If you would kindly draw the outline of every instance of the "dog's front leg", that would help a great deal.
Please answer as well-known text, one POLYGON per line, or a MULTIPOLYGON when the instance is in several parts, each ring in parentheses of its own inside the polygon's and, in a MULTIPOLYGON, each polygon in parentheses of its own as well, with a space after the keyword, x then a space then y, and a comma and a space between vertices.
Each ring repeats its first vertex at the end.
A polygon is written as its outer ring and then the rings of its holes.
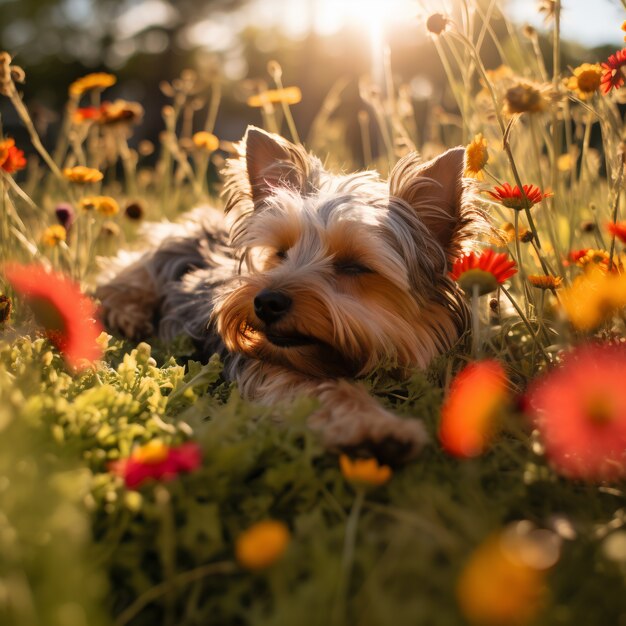
POLYGON ((284 368, 256 361, 250 363, 240 373, 238 377, 241 392, 246 397, 270 405, 301 395, 308 395, 319 399, 320 407, 309 417, 309 426, 319 433, 325 446, 330 449, 368 452, 385 462, 399 462, 415 456, 428 440, 428 436, 421 421, 416 419, 403 419, 385 409, 361 384, 342 379, 320 381, 284 368))

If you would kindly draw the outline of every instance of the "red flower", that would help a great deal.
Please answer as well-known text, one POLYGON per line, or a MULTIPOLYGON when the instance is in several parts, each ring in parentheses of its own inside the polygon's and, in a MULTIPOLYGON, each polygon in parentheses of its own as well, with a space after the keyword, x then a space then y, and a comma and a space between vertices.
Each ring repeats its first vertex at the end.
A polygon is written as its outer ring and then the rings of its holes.
POLYGON ((546 455, 559 472, 569 477, 590 480, 611 480, 626 477, 626 395, 623 391, 626 386, 626 349, 621 345, 603 345, 591 344, 577 348, 570 353, 560 367, 548 373, 532 385, 528 393, 527 406, 544 441, 546 455))
POLYGON ((603 73, 601 80, 601 86, 602 92, 606 95, 614 88, 620 88, 624 83, 624 78, 621 69, 626 63, 626 48, 616 51, 614 54, 610 55, 607 61, 602 63, 603 73))
POLYGON ((15 143, 13 139, 6 139, 0 142, 0 168, 9 173, 13 173, 26 167, 26 161, 23 151, 15 147, 15 143))
POLYGON ((523 185, 524 195, 516 184, 514 187, 507 182, 500 187, 496 186, 493 191, 487 191, 492 197, 506 207, 517 210, 529 209, 536 204, 544 199, 553 195, 550 191, 543 193, 536 185, 523 185))
POLYGON ((47 337, 63 354, 67 363, 74 369, 81 369, 101 356, 102 350, 96 341, 102 330, 100 323, 96 321, 96 305, 90 298, 82 294, 78 286, 69 279, 61 274, 50 272, 37 265, 26 265, 12 264, 5 267, 5 275, 14 290, 24 298, 32 310, 38 324, 42 326, 47 337))
POLYGON ((613 236, 619 239, 622 243, 626 243, 626 222, 618 222, 614 223, 612 222, 607 225, 608 232, 613 236))
POLYGON ((160 440, 156 439, 134 450, 130 457, 111 464, 110 470, 123 478, 127 487, 133 489, 139 486, 149 479, 162 480, 171 480, 181 473, 188 473, 198 468, 201 464, 201 451, 199 445, 194 442, 187 442, 175 447, 169 447, 160 440))
POLYGON ((589 248, 582 249, 570 251, 568 255, 568 259, 572 262, 576 263, 586 256, 589 251, 589 248))
POLYGON ((77 108, 75 112, 74 111, 73 121, 78 124, 89 120, 99 120, 102 115, 100 107, 95 107, 91 106, 87 107, 77 108))
POLYGON ((507 279, 517 273, 515 262, 509 259, 507 253, 497 253, 489 249, 484 251, 479 255, 473 252, 459 258, 454 263, 450 275, 467 294, 473 294, 474 285, 478 287, 479 295, 483 295, 494 290, 507 279))
POLYGON ((473 457, 482 452, 493 434, 496 419, 501 408, 507 402, 507 380, 504 370, 498 361, 486 360, 469 364, 458 374, 452 383, 451 388, 442 408, 439 432, 439 438, 444 449, 451 454, 461 457, 473 457))

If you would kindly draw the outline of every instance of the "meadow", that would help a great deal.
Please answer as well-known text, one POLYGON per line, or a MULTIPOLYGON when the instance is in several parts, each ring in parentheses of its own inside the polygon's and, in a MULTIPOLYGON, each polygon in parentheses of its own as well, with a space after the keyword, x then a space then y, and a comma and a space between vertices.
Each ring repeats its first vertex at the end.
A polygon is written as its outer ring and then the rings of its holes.
MULTIPOLYGON (((68 95, 56 144, 40 135, 22 96, 28 73, 8 51, 0 53, 0 98, 11 104, 31 139, 28 149, 0 131, 0 623, 19 626, 266 625, 531 625, 626 624, 626 449, 625 350, 626 262, 624 75, 626 48, 571 68, 561 63, 560 0, 541 1, 550 38, 549 63, 536 29, 503 21, 497 2, 462 1, 459 14, 432 13, 423 24, 441 60, 455 111, 432 106, 430 134, 419 132, 410 87, 395 80, 392 61, 383 55, 378 70, 360 80, 358 118, 363 161, 384 175, 406 154, 416 149, 426 160, 455 145, 466 145, 466 171, 492 227, 449 270, 467 296, 473 327, 455 349, 401 383, 382 369, 363 383, 394 413, 424 420, 431 441, 415 460, 392 468, 372 458, 329 453, 305 424, 316 403, 308 398, 269 408, 242 400, 235 386, 224 380, 220 358, 196 362, 189 340, 132 342, 108 335, 98 322, 97 303, 91 297, 100 268, 121 249, 140 245, 143 223, 177 218, 195 205, 220 203, 219 169, 236 146, 215 133, 221 98, 221 81, 187 69, 180 77, 165 77, 160 89, 167 97, 158 144, 132 140, 148 104, 106 98, 117 76, 98 72, 67 81, 68 95), (485 68, 482 51, 487 42, 496 49, 500 63, 485 68), (505 25, 504 35, 494 31, 495 18, 505 25)), ((281 66, 272 61, 246 102, 261 113, 264 128, 299 144, 301 139, 291 111, 303 97, 297 85, 284 84, 281 66)), ((331 131, 342 94, 336 89, 325 98, 305 145, 332 163, 341 135, 331 131)))

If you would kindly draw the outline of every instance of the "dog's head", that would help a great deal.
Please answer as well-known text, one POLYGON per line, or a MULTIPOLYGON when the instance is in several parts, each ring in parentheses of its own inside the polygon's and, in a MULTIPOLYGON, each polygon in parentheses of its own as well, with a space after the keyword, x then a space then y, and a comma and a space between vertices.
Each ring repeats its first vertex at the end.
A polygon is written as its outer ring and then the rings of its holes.
POLYGON ((241 158, 230 163, 226 186, 230 206, 241 212, 232 231, 232 241, 247 269, 219 301, 216 308, 217 327, 229 350, 315 376, 352 376, 366 374, 382 364, 400 367, 425 367, 434 356, 450 348, 466 325, 466 307, 447 273, 449 260, 457 255, 474 221, 466 202, 462 176, 464 169, 464 150, 458 147, 425 164, 414 153, 402 159, 384 182, 374 171, 341 176, 327 173, 318 159, 282 138, 251 127, 243 140, 241 158))

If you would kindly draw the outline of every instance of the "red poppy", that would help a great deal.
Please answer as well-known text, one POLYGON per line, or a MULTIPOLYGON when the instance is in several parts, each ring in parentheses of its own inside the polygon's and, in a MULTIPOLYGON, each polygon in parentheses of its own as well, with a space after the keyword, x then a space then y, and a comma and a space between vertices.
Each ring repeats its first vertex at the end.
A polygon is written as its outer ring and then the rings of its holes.
POLYGON ((603 70, 603 74, 601 80, 601 86, 602 92, 606 95, 614 88, 616 89, 620 87, 624 84, 624 76, 621 69, 626 63, 626 48, 614 52, 616 53, 610 55, 606 62, 601 63, 603 70))
POLYGON ((26 167, 26 161, 23 151, 15 147, 15 143, 13 139, 6 139, 0 142, 0 168, 9 173, 13 173, 26 167))
POLYGON ((623 392, 626 382, 626 350, 623 345, 607 345, 589 344, 575 349, 568 355, 560 367, 548 373, 532 385, 528 392, 526 405, 544 441, 546 455, 557 471, 568 477, 589 480, 612 480, 626 477, 626 396, 623 392))
POLYGON ((5 267, 5 274, 7 279, 17 293, 23 297, 30 307, 38 324, 42 326, 47 337, 63 354, 67 363, 74 369, 82 369, 101 356, 102 350, 97 341, 102 329, 100 323, 96 321, 97 308, 93 300, 83 294, 75 283, 63 275, 47 271, 39 265, 27 265, 11 264, 5 267))
POLYGON ((123 478, 127 487, 133 489, 138 487, 146 481, 151 479, 158 480, 171 480, 181 473, 188 473, 198 468, 201 464, 201 451, 199 445, 194 442, 187 442, 175 447, 168 446, 159 440, 155 439, 140 447, 135 449, 129 458, 115 462, 110 466, 110 470, 123 478))
POLYGON ((497 253, 489 249, 479 254, 472 252, 459 258, 454 262, 450 275, 467 294, 473 294, 474 285, 478 287, 479 295, 483 295, 494 290, 507 279, 517 273, 516 263, 510 259, 506 253, 497 253))
POLYGON ((626 243, 626 222, 610 222, 607 226, 608 231, 610 235, 614 236, 618 239, 623 243, 626 243))
POLYGON ((500 410, 507 400, 507 377, 500 363, 494 360, 486 360, 469 364, 456 377, 452 383, 449 394, 442 407, 439 431, 439 438, 444 449, 451 454, 461 457, 472 457, 481 453, 494 433, 496 420, 500 410))
POLYGON ((544 199, 553 195, 550 191, 542 192, 536 185, 523 185, 523 195, 518 185, 512 186, 507 182, 500 187, 494 187, 493 191, 487 191, 492 197, 506 207, 517 210, 529 209, 536 204, 544 199))

